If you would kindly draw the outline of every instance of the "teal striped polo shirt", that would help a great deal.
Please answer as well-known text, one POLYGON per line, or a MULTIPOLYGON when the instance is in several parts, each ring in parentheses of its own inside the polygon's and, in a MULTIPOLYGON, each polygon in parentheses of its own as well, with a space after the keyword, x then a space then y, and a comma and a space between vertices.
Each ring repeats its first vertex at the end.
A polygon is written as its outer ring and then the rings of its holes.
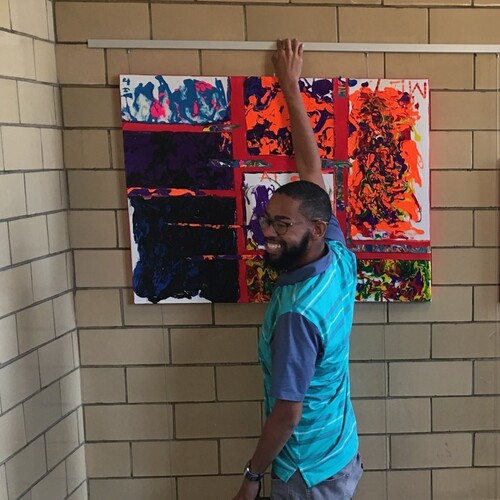
POLYGON ((303 403, 301 420, 288 441, 273 463, 273 471, 284 483, 299 469, 307 485, 311 487, 331 477, 351 461, 358 449, 358 440, 355 416, 350 397, 349 364, 349 339, 352 324, 356 283, 356 260, 354 255, 342 242, 327 240, 328 253, 318 260, 294 271, 283 273, 279 277, 266 313, 259 341, 259 358, 263 372, 266 416, 272 411, 276 399, 299 401, 303 403))

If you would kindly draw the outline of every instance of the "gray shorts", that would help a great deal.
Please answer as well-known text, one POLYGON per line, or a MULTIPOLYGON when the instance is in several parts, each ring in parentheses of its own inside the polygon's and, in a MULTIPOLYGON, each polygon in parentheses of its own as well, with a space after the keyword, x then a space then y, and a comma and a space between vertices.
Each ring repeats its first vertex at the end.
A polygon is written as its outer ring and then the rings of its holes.
POLYGON ((285 483, 273 475, 271 489, 271 500, 350 500, 354 495, 358 483, 363 473, 361 459, 358 452, 353 460, 346 465, 343 469, 331 477, 311 488, 308 488, 303 479, 301 473, 297 470, 287 483, 285 483))

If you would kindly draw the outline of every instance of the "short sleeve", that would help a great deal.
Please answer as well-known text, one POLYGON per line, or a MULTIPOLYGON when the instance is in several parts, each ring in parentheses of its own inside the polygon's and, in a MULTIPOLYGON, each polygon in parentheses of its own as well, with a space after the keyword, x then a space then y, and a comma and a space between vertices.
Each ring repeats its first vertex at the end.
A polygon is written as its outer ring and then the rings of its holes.
POLYGON ((317 327, 301 314, 291 312, 281 315, 276 324, 271 343, 272 364, 271 385, 271 396, 278 399, 301 402, 304 398, 315 372, 317 358, 322 355, 322 343, 317 327))
POLYGON ((339 222, 336 216, 332 213, 327 229, 325 236, 325 240, 338 241, 345 244, 345 238, 340 226, 339 222))

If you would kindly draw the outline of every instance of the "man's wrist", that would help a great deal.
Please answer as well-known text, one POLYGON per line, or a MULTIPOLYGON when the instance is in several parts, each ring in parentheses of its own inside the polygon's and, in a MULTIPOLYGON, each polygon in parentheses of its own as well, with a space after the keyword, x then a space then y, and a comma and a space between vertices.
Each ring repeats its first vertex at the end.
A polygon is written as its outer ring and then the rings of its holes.
POLYGON ((256 473, 251 470, 251 461, 248 461, 246 465, 243 474, 245 478, 246 479, 252 482, 259 482, 263 479, 264 475, 264 473, 256 473))

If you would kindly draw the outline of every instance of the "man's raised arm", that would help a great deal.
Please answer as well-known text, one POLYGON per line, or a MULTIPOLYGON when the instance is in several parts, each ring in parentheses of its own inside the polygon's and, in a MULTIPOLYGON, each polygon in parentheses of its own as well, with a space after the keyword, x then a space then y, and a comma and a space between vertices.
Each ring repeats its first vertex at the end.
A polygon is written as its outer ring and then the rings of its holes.
POLYGON ((321 173, 321 160, 319 156, 318 149, 311 125, 305 109, 298 85, 298 81, 301 74, 303 59, 303 44, 296 40, 285 39, 277 41, 277 50, 272 59, 279 82, 285 96, 291 120, 292 138, 294 148, 297 170, 301 179, 315 183, 326 190, 321 173))

